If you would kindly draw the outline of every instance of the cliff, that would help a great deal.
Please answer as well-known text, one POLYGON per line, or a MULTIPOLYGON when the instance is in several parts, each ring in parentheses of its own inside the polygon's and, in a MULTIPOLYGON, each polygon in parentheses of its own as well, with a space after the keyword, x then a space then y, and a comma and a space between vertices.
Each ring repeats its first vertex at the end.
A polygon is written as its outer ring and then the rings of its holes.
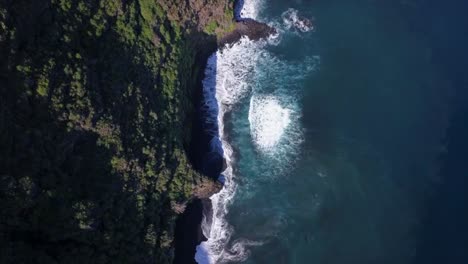
POLYGON ((222 186, 194 170, 187 151, 193 144, 191 136, 195 105, 192 101, 207 55, 216 49, 216 41, 233 28, 233 2, 226 0, 194 0, 182 1, 160 0, 5 0, 0 3, 0 208, 0 263, 171 263, 174 255, 173 242, 175 221, 187 202, 195 197, 207 197, 222 186))

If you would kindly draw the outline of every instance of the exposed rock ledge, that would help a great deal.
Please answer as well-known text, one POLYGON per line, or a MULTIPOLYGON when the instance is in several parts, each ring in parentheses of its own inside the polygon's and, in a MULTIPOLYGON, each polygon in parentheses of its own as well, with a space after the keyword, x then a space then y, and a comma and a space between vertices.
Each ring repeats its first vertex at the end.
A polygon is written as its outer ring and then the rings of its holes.
POLYGON ((232 44, 240 40, 242 36, 246 36, 252 40, 258 40, 266 38, 271 35, 276 33, 276 30, 264 23, 259 22, 252 19, 244 19, 239 21, 235 22, 235 28, 232 32, 228 33, 222 38, 218 42, 218 46, 222 47, 225 45, 232 44))
POLYGON ((194 198, 202 199, 211 197, 214 194, 218 192, 222 189, 223 186, 221 182, 205 177, 201 177, 199 182, 194 186, 193 193, 194 198))
POLYGON ((192 196, 191 200, 180 203, 175 202, 171 202, 171 206, 172 210, 178 214, 183 214, 186 209, 188 203, 198 199, 199 200, 205 200, 217 193, 223 188, 223 184, 217 180, 205 176, 201 176, 193 186, 192 191, 192 196))

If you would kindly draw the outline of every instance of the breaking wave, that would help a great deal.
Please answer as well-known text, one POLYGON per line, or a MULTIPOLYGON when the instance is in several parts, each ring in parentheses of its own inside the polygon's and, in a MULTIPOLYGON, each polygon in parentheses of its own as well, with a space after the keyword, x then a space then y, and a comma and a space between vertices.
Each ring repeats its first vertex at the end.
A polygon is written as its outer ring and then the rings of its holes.
POLYGON ((208 241, 201 243, 197 248, 196 261, 201 264, 210 264, 244 259, 247 253, 242 243, 235 244, 229 248, 225 248, 233 231, 225 219, 229 203, 235 195, 237 185, 233 180, 233 150, 226 138, 224 124, 225 114, 230 111, 237 102, 250 94, 252 88, 249 81, 254 77, 255 66, 261 54, 261 48, 266 42, 254 42, 244 37, 237 43, 218 51, 209 58, 203 83, 205 108, 207 108, 207 123, 209 127, 215 128, 213 135, 213 149, 220 150, 226 161, 226 168, 220 177, 224 182, 224 187, 220 192, 210 197, 212 205, 212 216, 210 220, 205 214, 202 223, 202 230, 208 241), (221 148, 214 146, 220 144, 221 148))
POLYGON ((235 11, 235 15, 236 19, 246 19, 244 18, 253 19, 258 19, 258 13, 262 6, 264 2, 264 0, 238 0, 236 4, 235 11))
POLYGON ((282 14, 282 16, 283 22, 288 30, 297 30, 301 32, 308 32, 312 30, 314 30, 314 26, 311 20, 307 18, 303 17, 298 14, 298 10, 291 8, 290 8, 282 14))
POLYGON ((277 99, 271 96, 267 96, 261 97, 257 96, 253 96, 250 102, 249 117, 249 121, 251 129, 251 134, 255 144, 262 150, 266 152, 270 151, 274 151, 274 147, 277 145, 283 134, 285 129, 288 127, 291 122, 291 110, 282 106, 277 99))
MULTIPOLYGON (((249 247, 261 245, 263 241, 254 241, 247 239, 237 239, 231 242, 234 229, 226 220, 230 205, 236 193, 237 185, 235 179, 234 168, 235 162, 233 149, 228 141, 225 128, 226 113, 234 111, 236 106, 242 102, 250 101, 248 117, 252 142, 260 154, 270 159, 275 159, 276 173, 280 173, 292 161, 299 150, 302 140, 302 131, 300 121, 301 113, 300 109, 298 80, 303 79, 306 74, 314 70, 318 64, 318 57, 303 58, 300 62, 286 62, 279 59, 273 54, 267 50, 268 45, 278 45, 278 36, 273 36, 269 40, 253 42, 244 36, 239 42, 223 48, 212 55, 208 60, 203 83, 204 104, 206 115, 206 128, 213 136, 211 143, 212 151, 218 152, 223 155, 226 162, 226 167, 219 179, 224 182, 224 187, 220 192, 210 197, 212 205, 212 213, 204 215, 202 222, 202 230, 207 240, 198 246, 195 258, 199 264, 209 264, 244 261, 249 255, 249 247)), ((256 19, 263 0, 254 1, 240 2, 235 16, 256 19)))

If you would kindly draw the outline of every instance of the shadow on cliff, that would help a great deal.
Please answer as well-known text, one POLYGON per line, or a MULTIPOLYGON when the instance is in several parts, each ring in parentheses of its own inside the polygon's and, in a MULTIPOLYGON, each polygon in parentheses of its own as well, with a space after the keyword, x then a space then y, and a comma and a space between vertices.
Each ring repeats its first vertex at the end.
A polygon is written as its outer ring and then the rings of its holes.
MULTIPOLYGON (((84 263, 91 263, 98 256, 105 258, 118 258, 124 255, 130 259, 144 261, 147 252, 151 251, 150 246, 139 244, 142 253, 137 255, 125 250, 119 252, 115 250, 117 244, 127 249, 136 244, 138 239, 133 227, 141 223, 135 195, 122 189, 123 179, 113 172, 111 167, 112 151, 98 144, 98 134, 94 132, 74 129, 70 130, 64 123, 55 121, 61 117, 50 113, 45 102, 31 100, 24 102, 19 100, 20 94, 14 89, 9 89, 9 94, 2 93, 0 101, 3 108, 0 141, 0 156, 5 157, 0 163, 3 171, 0 175, 0 204, 3 209, 1 225, 4 229, 2 240, 7 241, 0 257, 0 263, 63 263, 72 258, 84 263), (119 226, 115 230, 109 226, 119 226), (14 113, 7 109, 15 109, 14 113)), ((7 83, 7 87, 16 83, 13 76, 7 83)), ((5 84, 1 79, 0 84, 5 84)))
POLYGON ((245 3, 245 0, 236 0, 235 3, 234 13, 234 17, 236 21, 240 21, 244 18, 242 18, 243 14, 242 11, 244 7, 245 3))
MULTIPOLYGON (((237 0, 235 4, 234 16, 236 21, 235 29, 217 41, 215 37, 201 32, 194 33, 189 37, 196 46, 196 50, 200 51, 196 58, 195 68, 199 71, 193 75, 197 77, 194 97, 195 105, 192 132, 192 140, 190 144, 189 151, 192 163, 197 171, 215 180, 219 178, 222 172, 226 167, 222 145, 219 133, 218 115, 219 111, 216 95, 217 67, 218 60, 216 52, 218 49, 236 42, 244 36, 254 40, 265 38, 275 33, 275 29, 263 23, 247 18, 242 18, 243 0, 237 0)), ((174 263, 183 264, 196 263, 194 259, 197 245, 207 238, 203 236, 200 225, 204 214, 211 215, 211 204, 209 199, 194 199, 187 207, 185 211, 177 220, 174 263)))
POLYGON ((190 150, 189 148, 191 158, 196 170, 213 179, 217 179, 223 167, 223 152, 219 138, 217 118, 219 110, 217 100, 215 96, 216 82, 217 56, 215 53, 218 48, 210 49, 211 54, 202 54, 201 58, 197 58, 196 67, 201 69, 197 75, 197 82, 194 101, 195 101, 195 108, 194 121, 192 129, 192 140, 190 150), (210 76, 204 76, 207 70, 210 76))
MULTIPOLYGON (((190 36, 199 52, 196 57, 194 68, 195 69, 196 83, 193 100, 194 102, 194 109, 192 127, 192 139, 188 151, 193 165, 197 171, 213 179, 217 179, 223 168, 224 163, 222 150, 219 139, 217 119, 218 113, 217 101, 215 96, 217 60, 216 53, 218 46, 215 36, 209 35, 202 32, 197 32, 190 36), (210 78, 205 79, 205 72, 209 70, 210 78), (204 83, 209 86, 204 88, 204 83)), ((201 227, 204 206, 210 204, 199 199, 194 199, 187 206, 183 214, 179 216, 176 223, 175 240, 175 253, 174 264, 196 264, 195 259, 196 248, 202 241, 206 240, 202 232, 201 227)))

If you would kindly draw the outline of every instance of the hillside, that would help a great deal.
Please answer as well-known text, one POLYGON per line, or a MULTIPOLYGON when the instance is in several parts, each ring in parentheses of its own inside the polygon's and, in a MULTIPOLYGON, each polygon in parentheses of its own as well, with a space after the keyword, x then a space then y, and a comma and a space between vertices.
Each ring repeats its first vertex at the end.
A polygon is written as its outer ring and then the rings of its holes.
POLYGON ((200 63, 216 45, 216 38, 233 29, 233 0, 193 0, 187 1, 147 0, 6 0, 0 3, 0 205, 0 263, 170 263, 173 258, 174 227, 177 216, 202 185, 217 185, 212 180, 195 171, 187 154, 191 143, 191 130, 195 106, 192 99, 203 67, 200 63))

